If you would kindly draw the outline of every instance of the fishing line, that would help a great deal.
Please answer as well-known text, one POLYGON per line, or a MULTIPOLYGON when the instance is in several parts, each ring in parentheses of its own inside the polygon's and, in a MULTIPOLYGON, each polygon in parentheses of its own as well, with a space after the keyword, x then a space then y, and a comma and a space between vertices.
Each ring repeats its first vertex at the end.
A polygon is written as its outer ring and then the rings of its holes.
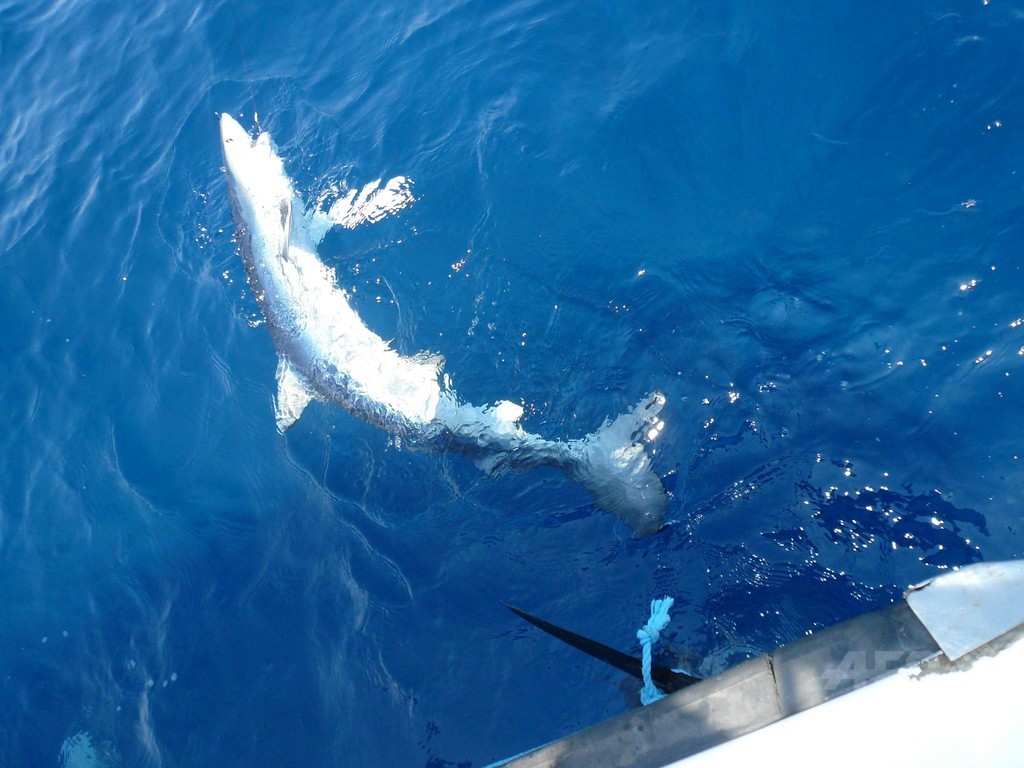
POLYGON ((245 76, 248 83, 252 103, 254 111, 254 120, 260 133, 264 133, 260 122, 253 84, 248 62, 240 34, 240 27, 236 11, 235 0, 229 0, 229 5, 234 24, 235 35, 242 59, 245 76))

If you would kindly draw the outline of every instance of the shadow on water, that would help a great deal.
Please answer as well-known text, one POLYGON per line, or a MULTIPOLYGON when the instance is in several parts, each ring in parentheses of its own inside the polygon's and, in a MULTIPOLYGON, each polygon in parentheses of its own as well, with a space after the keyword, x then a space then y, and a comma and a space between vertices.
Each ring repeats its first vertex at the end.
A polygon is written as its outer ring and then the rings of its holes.
POLYGON ((985 516, 973 509, 956 507, 936 492, 915 495, 898 493, 888 489, 863 490, 853 495, 837 495, 803 483, 800 487, 816 507, 813 517, 834 543, 843 544, 855 551, 879 541, 886 542, 893 549, 918 549, 929 553, 920 559, 926 565, 943 568, 969 564, 983 559, 980 547, 973 543, 965 526, 970 526, 985 536, 989 536, 985 516))

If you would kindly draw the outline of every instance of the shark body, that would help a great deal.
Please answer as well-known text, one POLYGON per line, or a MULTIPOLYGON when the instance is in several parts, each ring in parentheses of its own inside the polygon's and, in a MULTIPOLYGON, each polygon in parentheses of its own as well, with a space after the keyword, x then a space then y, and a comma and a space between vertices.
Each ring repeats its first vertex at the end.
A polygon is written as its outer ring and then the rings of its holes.
POLYGON ((332 225, 352 226, 381 218, 389 209, 381 200, 412 200, 407 180, 400 176, 383 187, 372 185, 335 203, 328 212, 303 204, 268 133, 262 131, 254 138, 226 113, 220 123, 226 178, 236 230, 236 239, 250 285, 264 316, 278 355, 275 413, 280 432, 292 426, 312 399, 331 402, 362 419, 416 444, 441 447, 467 456, 487 472, 548 466, 559 468, 593 494, 597 506, 620 517, 638 538, 658 531, 669 501, 661 480, 654 471, 645 446, 664 424, 657 419, 665 398, 657 392, 642 399, 632 410, 604 423, 595 432, 580 439, 550 440, 523 430, 519 423, 523 407, 507 400, 480 407, 461 401, 441 375, 439 358, 425 355, 403 356, 363 323, 331 271, 317 256, 317 246, 332 225))

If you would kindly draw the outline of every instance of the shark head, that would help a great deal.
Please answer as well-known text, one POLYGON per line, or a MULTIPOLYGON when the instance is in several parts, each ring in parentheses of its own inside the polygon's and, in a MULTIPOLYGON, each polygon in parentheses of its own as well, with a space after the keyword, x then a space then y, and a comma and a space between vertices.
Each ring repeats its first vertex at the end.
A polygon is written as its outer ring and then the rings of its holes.
POLYGON ((254 139, 229 114, 223 113, 220 122, 222 146, 229 191, 236 219, 246 224, 252 237, 269 234, 261 231, 260 222, 268 222, 279 231, 285 215, 290 216, 290 206, 295 192, 268 133, 261 132, 254 139))

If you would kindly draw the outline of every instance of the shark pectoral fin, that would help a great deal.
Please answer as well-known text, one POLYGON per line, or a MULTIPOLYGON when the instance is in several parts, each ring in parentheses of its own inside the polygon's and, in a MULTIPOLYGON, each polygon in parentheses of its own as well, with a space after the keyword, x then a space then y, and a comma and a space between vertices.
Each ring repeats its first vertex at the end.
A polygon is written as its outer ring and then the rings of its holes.
POLYGON ((378 179, 365 185, 358 193, 354 190, 334 202, 327 214, 332 223, 346 228, 353 229, 365 223, 374 223, 401 210, 415 201, 412 192, 412 181, 404 176, 397 176, 381 186, 382 179, 378 179))
POLYGON ((305 380, 293 367, 286 357, 281 356, 278 363, 277 372, 278 393, 274 403, 276 420, 278 431, 282 433, 293 425, 299 418, 307 405, 313 398, 312 390, 305 380))
POLYGON ((475 466, 487 475, 492 476, 499 476, 505 472, 508 468, 508 454, 504 453, 492 453, 475 458, 473 462, 475 466))
MULTIPOLYGON (((523 414, 523 406, 507 400, 476 410, 482 434, 489 434, 494 439, 500 440, 511 435, 524 435, 518 424, 523 414)), ((488 475, 497 476, 512 468, 525 468, 534 464, 520 457, 518 462, 514 451, 510 451, 507 446, 503 448, 494 448, 491 452, 475 457, 474 464, 488 475)))
POLYGON ((511 427, 517 425, 523 415, 524 411, 523 407, 519 404, 507 400, 503 400, 496 403, 491 410, 495 417, 501 422, 511 427))

